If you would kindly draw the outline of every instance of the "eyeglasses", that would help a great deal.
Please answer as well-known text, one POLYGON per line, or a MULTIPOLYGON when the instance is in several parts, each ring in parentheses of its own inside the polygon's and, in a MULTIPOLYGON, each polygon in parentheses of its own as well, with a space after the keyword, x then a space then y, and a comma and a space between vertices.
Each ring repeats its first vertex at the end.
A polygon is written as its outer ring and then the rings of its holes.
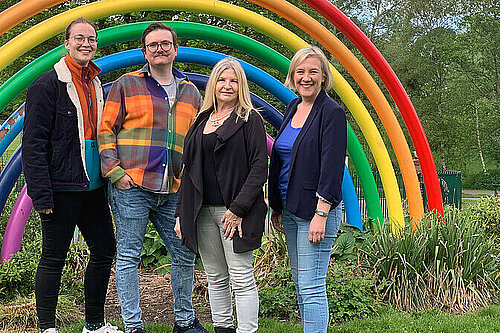
POLYGON ((163 41, 159 43, 155 42, 153 42, 151 43, 146 45, 147 50, 152 53, 157 52, 159 47, 164 51, 169 51, 172 47, 173 43, 169 41, 163 41))
POLYGON ((94 45, 97 44, 97 40, 96 37, 93 36, 85 37, 81 35, 77 35, 77 36, 70 37, 68 38, 73 38, 76 44, 80 45, 82 44, 87 40, 90 45, 94 45))

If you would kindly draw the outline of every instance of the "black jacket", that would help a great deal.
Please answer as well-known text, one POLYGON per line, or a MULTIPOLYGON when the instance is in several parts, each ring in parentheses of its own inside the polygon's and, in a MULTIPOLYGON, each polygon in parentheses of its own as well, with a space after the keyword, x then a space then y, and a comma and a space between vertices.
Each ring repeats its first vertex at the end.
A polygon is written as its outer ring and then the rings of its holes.
MULTIPOLYGON (((312 220, 317 204, 317 194, 332 203, 331 209, 335 208, 342 199, 341 188, 345 162, 347 138, 347 127, 345 111, 322 90, 317 97, 309 114, 303 126, 292 147, 286 202, 287 210, 298 217, 308 220, 312 220)), ((283 211, 281 195, 278 184, 281 167, 281 162, 273 146, 270 164, 268 193, 270 207, 278 213, 283 211)), ((301 99, 295 99, 287 107, 282 124, 277 136, 278 138, 296 111, 301 99)))
MULTIPOLYGON (((267 207, 264 201, 263 187, 267 177, 267 154, 265 129, 261 116, 252 110, 246 123, 233 113, 216 132, 217 140, 214 150, 216 173, 225 206, 238 216, 242 217, 242 239, 236 233, 233 239, 233 249, 235 253, 247 252, 260 246, 267 212, 267 207)), ((196 219, 202 204, 203 194, 202 163, 202 140, 203 124, 210 114, 210 110, 199 114, 197 118, 186 135, 183 155, 184 169, 178 199, 176 215, 180 217, 180 223, 183 243, 193 252, 198 253, 196 219)))
MULTIPOLYGON (((36 211, 53 208, 53 191, 84 191, 89 189, 90 182, 85 165, 85 142, 83 128, 82 112, 76 89, 71 80, 71 74, 63 59, 56 64, 53 69, 41 75, 29 88, 27 92, 25 114, 23 129, 22 152, 23 171, 27 184, 27 190, 36 211)), ((101 85, 97 77, 92 80, 96 91, 98 110, 98 124, 99 124, 104 102, 101 85)), ((100 167, 97 163, 93 168, 100 167)))

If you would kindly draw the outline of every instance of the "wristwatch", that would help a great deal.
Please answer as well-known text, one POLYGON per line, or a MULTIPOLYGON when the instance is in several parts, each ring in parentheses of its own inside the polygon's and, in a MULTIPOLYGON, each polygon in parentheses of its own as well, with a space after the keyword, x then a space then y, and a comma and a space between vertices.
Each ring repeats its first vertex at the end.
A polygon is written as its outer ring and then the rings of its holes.
POLYGON ((325 212, 320 210, 316 210, 315 213, 316 214, 322 217, 326 217, 328 216, 328 212, 325 212))

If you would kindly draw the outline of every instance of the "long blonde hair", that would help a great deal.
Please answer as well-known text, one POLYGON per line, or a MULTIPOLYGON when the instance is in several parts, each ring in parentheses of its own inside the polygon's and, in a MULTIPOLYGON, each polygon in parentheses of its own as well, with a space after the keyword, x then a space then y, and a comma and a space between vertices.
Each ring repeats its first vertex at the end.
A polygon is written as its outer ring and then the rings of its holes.
POLYGON ((201 108, 201 112, 216 108, 216 100, 215 93, 216 83, 223 71, 229 69, 233 69, 238 80, 238 100, 234 112, 246 122, 248 119, 250 113, 254 108, 251 101, 248 83, 245 73, 240 63, 232 58, 228 57, 221 60, 214 66, 207 83, 205 91, 205 97, 201 108))

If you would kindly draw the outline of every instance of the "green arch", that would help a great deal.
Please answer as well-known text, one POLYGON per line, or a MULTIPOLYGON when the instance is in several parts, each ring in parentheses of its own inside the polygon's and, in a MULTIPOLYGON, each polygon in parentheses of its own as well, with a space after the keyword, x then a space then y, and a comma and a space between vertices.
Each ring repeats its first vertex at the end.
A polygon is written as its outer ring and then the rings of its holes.
MULTIPOLYGON (((175 29, 179 37, 193 37, 226 45, 242 51, 262 61, 286 75, 289 67, 289 60, 282 55, 265 45, 240 34, 216 27, 197 23, 173 21, 164 21, 175 29)), ((66 49, 62 45, 41 56, 20 70, 0 87, 0 110, 4 109, 19 93, 27 88, 38 76, 47 71, 66 53, 66 49)), ((383 222, 383 216, 377 187, 367 159, 357 138, 349 123, 348 125, 348 137, 347 148, 356 170, 362 186, 365 199, 368 216, 376 221, 383 222)), ((99 31, 99 48, 121 42, 138 39, 147 25, 152 22, 138 22, 129 24, 107 28, 99 31)))

